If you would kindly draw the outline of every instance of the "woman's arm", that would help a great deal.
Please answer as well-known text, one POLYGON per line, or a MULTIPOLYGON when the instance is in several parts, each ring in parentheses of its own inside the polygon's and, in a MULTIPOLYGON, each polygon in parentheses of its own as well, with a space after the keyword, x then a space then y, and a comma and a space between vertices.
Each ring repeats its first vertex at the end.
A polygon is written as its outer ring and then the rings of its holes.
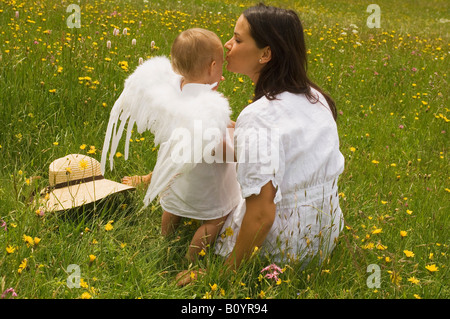
POLYGON ((274 199, 276 191, 271 181, 262 187, 259 195, 253 195, 247 198, 246 199, 246 210, 234 249, 224 263, 231 269, 237 269, 241 263, 251 255, 255 246, 257 247, 261 246, 272 226, 275 218, 276 206, 274 203, 274 199))

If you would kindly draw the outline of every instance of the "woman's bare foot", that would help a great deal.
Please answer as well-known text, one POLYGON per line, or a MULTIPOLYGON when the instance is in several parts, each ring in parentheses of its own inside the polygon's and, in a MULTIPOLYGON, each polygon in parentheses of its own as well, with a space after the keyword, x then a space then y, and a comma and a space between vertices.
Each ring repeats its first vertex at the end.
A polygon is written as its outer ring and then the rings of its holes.
POLYGON ((126 185, 136 187, 141 185, 148 186, 150 183, 152 175, 152 173, 151 171, 148 175, 144 175, 142 176, 138 175, 132 176, 124 176, 122 179, 122 183, 126 185))

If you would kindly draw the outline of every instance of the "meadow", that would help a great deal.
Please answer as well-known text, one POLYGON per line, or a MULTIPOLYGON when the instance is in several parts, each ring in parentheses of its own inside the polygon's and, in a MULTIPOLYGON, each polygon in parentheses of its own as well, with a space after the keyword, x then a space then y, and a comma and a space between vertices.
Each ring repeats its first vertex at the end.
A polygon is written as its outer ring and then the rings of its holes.
MULTIPOLYGON (((302 20, 307 44, 310 77, 335 99, 338 110, 338 125, 341 151, 346 158, 345 170, 339 181, 340 202, 345 218, 345 226, 334 253, 322 264, 313 263, 304 270, 294 264, 277 265, 284 270, 276 281, 264 276, 262 269, 272 262, 257 254, 235 273, 221 274, 222 260, 210 251, 200 258, 198 264, 188 264, 183 257, 198 221, 185 220, 175 235, 166 239, 160 235, 161 208, 156 201, 149 208, 141 209, 145 190, 141 188, 127 195, 119 194, 102 203, 56 214, 41 214, 32 200, 34 194, 48 185, 48 166, 53 160, 71 153, 89 154, 99 160, 111 108, 121 92, 125 78, 137 67, 140 59, 169 54, 172 41, 180 31, 193 27, 203 27, 216 32, 224 43, 232 36, 235 22, 244 9, 257 3, 248 0, 126 1, 26 1, 0 0, 0 292, 2 298, 106 299, 111 298, 230 298, 283 298, 290 299, 331 298, 447 299, 450 295, 448 267, 450 182, 448 154, 449 90, 450 8, 446 0, 410 1, 376 0, 381 9, 380 28, 369 28, 366 22, 371 13, 366 11, 369 1, 289 1, 273 0, 264 3, 295 9, 302 20), (207 274, 185 287, 178 287, 174 279, 178 271, 189 269, 208 268, 207 274), (67 284, 72 275, 69 265, 77 265, 81 278, 77 288, 67 284), (72 3, 80 7, 80 26, 70 28, 75 10, 72 3)), ((127 162, 119 151, 115 156, 115 170, 106 172, 106 178, 118 181, 125 175, 144 174, 153 169, 157 153, 151 133, 133 133, 127 162)), ((253 88, 250 79, 224 70, 225 79, 219 89, 230 101, 234 120, 252 98, 253 88)))

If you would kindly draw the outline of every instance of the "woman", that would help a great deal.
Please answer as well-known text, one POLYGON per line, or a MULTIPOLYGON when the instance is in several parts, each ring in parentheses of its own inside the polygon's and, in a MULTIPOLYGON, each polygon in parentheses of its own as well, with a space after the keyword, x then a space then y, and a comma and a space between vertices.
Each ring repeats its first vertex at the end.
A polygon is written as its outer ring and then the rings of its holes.
POLYGON ((339 141, 336 123, 336 108, 333 100, 307 77, 307 56, 301 23, 295 11, 266 6, 262 4, 245 10, 236 23, 233 37, 225 44, 227 67, 229 71, 246 75, 255 83, 254 101, 241 112, 236 121, 235 140, 238 179, 245 202, 242 208, 229 215, 222 229, 224 233, 216 244, 216 252, 226 257, 225 265, 234 270, 245 260, 249 258, 257 247, 275 262, 295 260, 305 264, 318 254, 323 258, 333 249, 343 223, 342 213, 339 204, 337 181, 344 168, 344 159, 339 150, 339 141), (250 161, 252 148, 257 143, 259 147, 256 161, 250 161))

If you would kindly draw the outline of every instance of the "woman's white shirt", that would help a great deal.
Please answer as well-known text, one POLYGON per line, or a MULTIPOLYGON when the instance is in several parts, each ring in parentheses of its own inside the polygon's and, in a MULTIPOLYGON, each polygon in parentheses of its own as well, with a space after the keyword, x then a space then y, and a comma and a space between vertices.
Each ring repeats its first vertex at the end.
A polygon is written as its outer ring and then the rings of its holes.
MULTIPOLYGON (((311 259, 320 249, 325 253, 334 249, 334 242, 342 228, 343 218, 339 203, 337 181, 344 168, 344 158, 339 149, 339 140, 337 127, 325 98, 313 88, 313 93, 319 97, 319 102, 311 103, 304 94, 294 94, 287 92, 278 95, 274 101, 263 97, 249 105, 241 112, 236 122, 235 141, 237 160, 237 178, 244 198, 260 192, 262 186, 271 181, 276 190, 274 201, 276 205, 276 215, 274 223, 262 247, 262 251, 268 253, 276 260, 292 259, 305 261, 311 259)), ((224 231, 216 246, 217 253, 226 256, 232 251, 245 213, 245 201, 229 217, 222 230, 224 231)))

